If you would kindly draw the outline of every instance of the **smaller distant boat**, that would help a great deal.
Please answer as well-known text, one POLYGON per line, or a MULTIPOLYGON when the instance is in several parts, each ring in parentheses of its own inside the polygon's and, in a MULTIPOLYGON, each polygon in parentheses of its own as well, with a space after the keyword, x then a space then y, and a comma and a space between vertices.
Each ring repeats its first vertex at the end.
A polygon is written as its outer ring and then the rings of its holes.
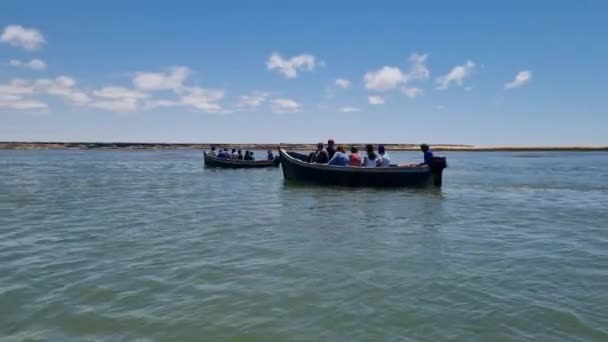
POLYGON ((207 154, 207 152, 204 152, 204 162, 206 167, 225 168, 257 168, 274 167, 278 167, 280 163, 278 156, 273 160, 244 160, 228 159, 220 158, 207 154))
POLYGON ((435 157, 430 167, 426 165, 418 166, 399 166, 368 168, 362 167, 347 167, 308 163, 305 155, 285 150, 279 147, 281 162, 285 180, 290 181, 327 185, 333 185, 355 187, 409 187, 442 186, 442 173, 447 164, 444 157, 435 157))

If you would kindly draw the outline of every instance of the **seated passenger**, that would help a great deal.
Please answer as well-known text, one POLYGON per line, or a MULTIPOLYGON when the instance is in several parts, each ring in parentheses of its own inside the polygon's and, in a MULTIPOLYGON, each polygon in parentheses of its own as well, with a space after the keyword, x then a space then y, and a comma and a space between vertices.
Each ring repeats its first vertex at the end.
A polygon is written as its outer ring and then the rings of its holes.
POLYGON ((238 159, 238 154, 236 150, 237 149, 232 149, 231 155, 231 159, 236 159, 234 160, 238 159))
POLYGON ((327 143, 327 147, 326 150, 328 154, 328 159, 334 158, 333 157, 334 153, 336 152, 336 148, 334 147, 335 143, 333 139, 329 139, 327 143))
POLYGON ((427 144, 422 144, 420 147, 424 155, 424 162, 417 165, 419 166, 426 165, 431 166, 431 164, 433 157, 433 153, 432 151, 427 144))
POLYGON ((241 150, 239 149, 237 152, 237 159, 239 160, 243 160, 243 155, 241 150))
POLYGON ((385 147, 384 145, 379 145, 378 150, 379 157, 378 166, 387 167, 389 167, 391 162, 389 154, 386 152, 385 147))
POLYGON ((356 166, 358 167, 362 165, 361 155, 358 153, 358 149, 354 146, 350 148, 351 154, 349 157, 349 165, 352 166, 356 166))
POLYGON ((250 160, 254 161, 255 160, 254 153, 252 150, 250 153, 250 160))
POLYGON ((245 153, 244 160, 252 160, 250 151, 247 150, 245 153))
POLYGON ((366 144, 366 150, 367 154, 364 158, 363 165, 363 167, 367 167, 371 168, 372 167, 376 167, 379 160, 376 154, 372 145, 368 144, 367 146, 366 144))
POLYGON ((327 151, 324 147, 323 143, 318 143, 317 146, 317 150, 310 155, 309 158, 309 162, 322 164, 326 164, 329 160, 329 156, 327 151))
POLYGON ((348 166, 349 162, 349 158, 344 149, 342 145, 338 145, 333 157, 329 160, 328 165, 343 166, 348 166))
POLYGON ((272 150, 268 149, 270 150, 267 150, 267 160, 274 160, 274 156, 272 150))
POLYGON ((211 156, 212 156, 216 157, 217 155, 215 146, 213 146, 212 145, 211 150, 208 154, 211 156))

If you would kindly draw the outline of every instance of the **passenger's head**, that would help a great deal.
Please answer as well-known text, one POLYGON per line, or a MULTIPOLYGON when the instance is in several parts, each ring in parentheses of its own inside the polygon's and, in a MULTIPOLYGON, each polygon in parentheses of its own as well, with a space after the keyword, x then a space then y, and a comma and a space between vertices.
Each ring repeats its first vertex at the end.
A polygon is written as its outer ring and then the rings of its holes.
POLYGON ((253 150, 252 152, 251 150, 250 155, 253 156, 254 154, 253 150))
POLYGON ((374 151, 373 145, 369 144, 367 144, 366 147, 366 152, 369 153, 373 153, 374 151))
POLYGON ((427 144, 424 144, 420 145, 420 147, 421 151, 426 152, 429 150, 429 146, 427 144))
POLYGON ((239 154, 243 153, 242 152, 240 149, 236 152, 239 154))
POLYGON ((327 143, 328 146, 333 146, 335 143, 333 139, 329 139, 327 143))
POLYGON ((214 147, 213 145, 211 148, 212 151, 215 151, 216 149, 215 145, 214 147))
POLYGON ((235 153, 236 151, 236 149, 232 149, 232 153, 235 153))
POLYGON ((383 145, 379 145, 378 148, 378 153, 382 155, 385 154, 385 146, 383 145))
POLYGON ((228 148, 224 148, 224 151, 227 152, 228 152, 228 148))
POLYGON ((353 153, 358 153, 358 149, 356 147, 352 146, 350 149, 350 152, 353 153))
POLYGON ((317 145, 317 150, 320 150, 324 148, 324 147, 323 143, 319 142, 317 145))
POLYGON ((337 151, 344 153, 345 153, 345 149, 344 149, 343 145, 338 145, 337 147, 337 151))
POLYGON ((247 150, 246 149, 245 155, 249 155, 251 153, 247 150))
POLYGON ((267 151, 268 154, 271 154, 272 152, 269 148, 267 151))

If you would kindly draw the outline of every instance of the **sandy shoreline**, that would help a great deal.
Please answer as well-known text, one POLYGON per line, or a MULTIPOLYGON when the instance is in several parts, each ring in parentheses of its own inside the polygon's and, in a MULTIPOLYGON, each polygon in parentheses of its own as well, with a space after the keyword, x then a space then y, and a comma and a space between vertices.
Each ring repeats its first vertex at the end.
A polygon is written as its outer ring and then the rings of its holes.
MULTIPOLYGON (((43 149, 118 149, 141 150, 168 149, 200 149, 207 150, 211 146, 255 150, 276 149, 277 144, 243 143, 239 144, 219 143, 131 143, 109 142, 0 142, 0 149, 18 149, 22 150, 43 149)), ((504 151, 592 151, 608 151, 608 146, 505 146, 483 147, 468 145, 444 144, 431 145, 435 151, 504 151)), ((395 151, 415 151, 419 150, 419 144, 392 144, 388 143, 384 144, 387 149, 395 151)), ((281 144, 284 148, 298 150, 315 150, 315 144, 308 144, 290 143, 288 144, 281 144)), ((345 146, 356 146, 361 148, 365 145, 361 143, 346 143, 345 146)))

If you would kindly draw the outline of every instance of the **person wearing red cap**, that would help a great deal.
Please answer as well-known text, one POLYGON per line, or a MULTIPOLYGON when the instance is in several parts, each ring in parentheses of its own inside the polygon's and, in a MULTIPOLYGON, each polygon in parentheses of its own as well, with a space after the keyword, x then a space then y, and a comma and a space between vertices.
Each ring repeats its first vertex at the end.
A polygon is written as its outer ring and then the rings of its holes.
POLYGON ((330 160, 334 155, 336 151, 335 146, 334 148, 335 143, 333 139, 329 139, 327 143, 327 147, 326 149, 330 160))

